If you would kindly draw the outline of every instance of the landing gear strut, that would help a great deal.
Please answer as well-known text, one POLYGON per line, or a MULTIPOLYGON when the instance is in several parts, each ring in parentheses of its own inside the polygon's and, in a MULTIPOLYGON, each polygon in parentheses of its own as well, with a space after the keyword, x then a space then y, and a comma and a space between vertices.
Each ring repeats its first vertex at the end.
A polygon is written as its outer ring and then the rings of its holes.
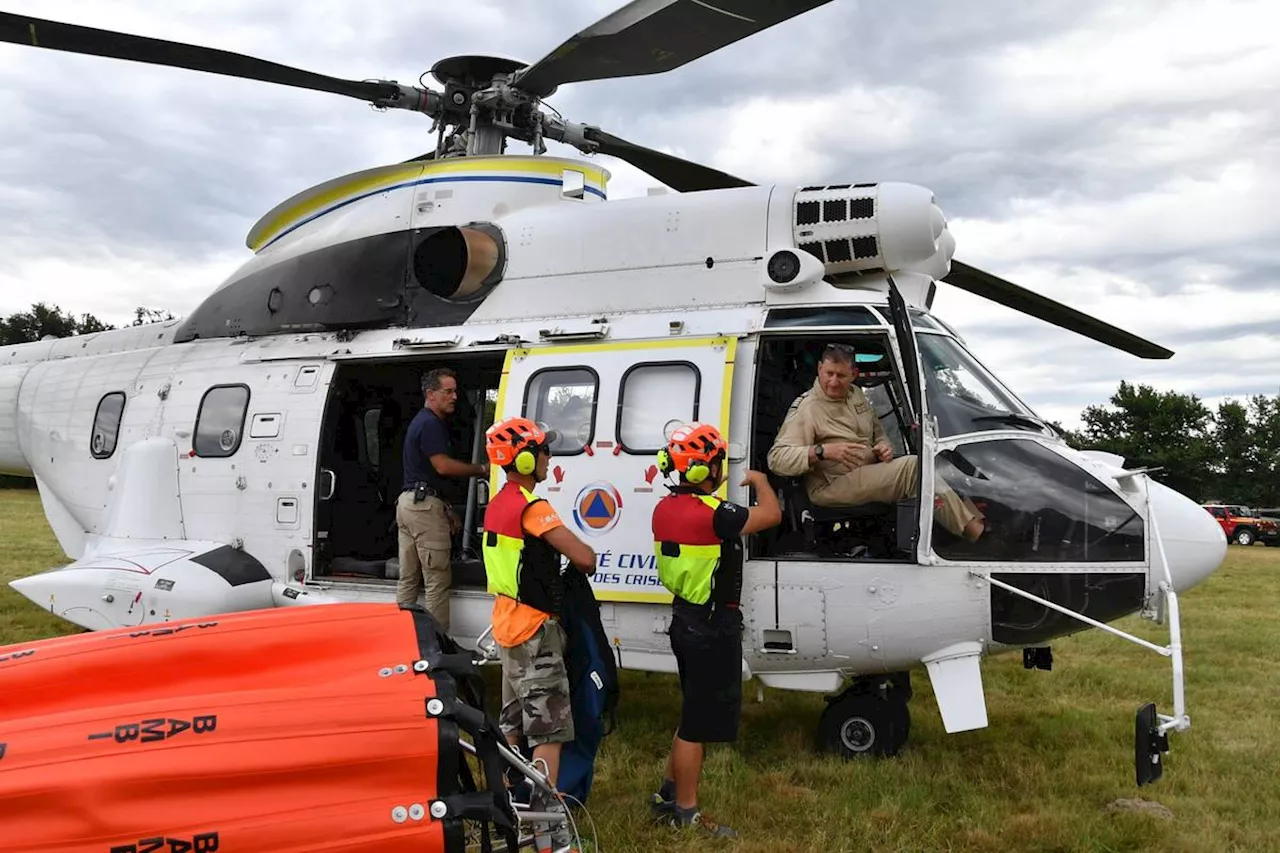
POLYGON ((909 672, 856 678, 841 694, 826 698, 828 705, 821 716, 818 727, 818 746, 821 751, 847 758, 870 756, 886 757, 896 755, 908 739, 910 727, 909 700, 912 694, 909 672))

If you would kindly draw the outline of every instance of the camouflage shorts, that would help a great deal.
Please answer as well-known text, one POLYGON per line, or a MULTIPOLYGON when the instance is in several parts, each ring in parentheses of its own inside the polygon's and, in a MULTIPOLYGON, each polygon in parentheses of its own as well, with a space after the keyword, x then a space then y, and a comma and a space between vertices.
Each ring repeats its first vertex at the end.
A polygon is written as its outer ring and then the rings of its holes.
POLYGON ((543 743, 573 741, 574 733, 570 695, 564 652, 565 640, 563 630, 558 623, 546 621, 528 641, 511 648, 499 647, 502 667, 502 705, 500 724, 504 734, 524 734, 531 746, 543 743))

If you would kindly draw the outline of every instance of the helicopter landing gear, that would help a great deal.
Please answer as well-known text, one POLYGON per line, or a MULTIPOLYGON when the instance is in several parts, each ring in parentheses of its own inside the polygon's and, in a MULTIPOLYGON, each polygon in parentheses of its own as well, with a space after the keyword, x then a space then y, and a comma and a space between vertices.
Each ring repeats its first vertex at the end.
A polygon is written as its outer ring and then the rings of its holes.
POLYGON ((821 751, 848 759, 868 756, 887 757, 896 755, 907 741, 910 729, 908 702, 912 694, 909 673, 902 672, 885 675, 857 678, 840 694, 826 699, 828 705, 821 716, 818 727, 818 746, 821 751))
POLYGON ((1024 669, 1037 669, 1051 672, 1053 660, 1051 647, 1050 646, 1023 648, 1023 661, 1024 669))
POLYGON ((1160 718, 1153 703, 1147 703, 1138 710, 1135 716, 1135 763, 1136 783, 1140 787, 1158 780, 1163 776, 1163 766, 1162 755, 1169 752, 1169 740, 1166 732, 1160 724, 1160 718))

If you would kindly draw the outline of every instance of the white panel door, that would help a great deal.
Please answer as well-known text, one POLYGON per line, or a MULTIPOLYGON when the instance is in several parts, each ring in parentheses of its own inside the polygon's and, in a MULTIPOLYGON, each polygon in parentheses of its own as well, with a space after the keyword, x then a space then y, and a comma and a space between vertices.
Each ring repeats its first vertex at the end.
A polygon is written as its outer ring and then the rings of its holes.
MULTIPOLYGON (((593 581, 599 600, 669 602, 671 597, 658 581, 651 529, 653 507, 667 492, 656 466, 656 454, 665 442, 664 426, 671 421, 698 420, 715 424, 727 437, 732 374, 736 337, 709 337, 613 343, 552 345, 515 350, 508 355, 498 401, 498 418, 522 415, 560 431, 545 481, 537 489, 556 509, 568 527, 597 552, 597 571, 593 581)), ((501 487, 506 475, 494 468, 492 494, 501 487)))

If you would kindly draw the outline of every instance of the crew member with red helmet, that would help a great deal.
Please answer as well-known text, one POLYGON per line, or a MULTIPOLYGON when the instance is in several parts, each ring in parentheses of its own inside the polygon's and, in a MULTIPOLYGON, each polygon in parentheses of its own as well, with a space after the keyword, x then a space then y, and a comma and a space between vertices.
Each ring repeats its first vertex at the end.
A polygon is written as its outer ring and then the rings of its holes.
POLYGON ((754 487, 761 503, 747 508, 713 495, 726 478, 727 443, 713 425, 694 422, 675 429, 658 457, 658 468, 665 474, 678 474, 678 482, 653 510, 652 525, 659 579, 674 596, 669 636, 678 667, 682 694, 682 710, 663 784, 650 802, 656 817, 679 827, 692 826, 715 835, 736 836, 731 828, 717 824, 700 811, 697 794, 706 743, 736 741, 741 711, 742 621, 740 606, 743 559, 742 536, 775 526, 781 522, 781 511, 775 494, 764 473, 748 469, 741 485, 754 487))
MULTIPOLYGON (((506 482, 485 508, 483 554, 489 592, 495 594, 492 615, 493 636, 499 647, 502 672, 502 704, 499 723, 510 744, 517 747, 522 734, 533 749, 533 761, 544 761, 549 782, 555 786, 563 744, 575 737, 565 652, 566 638, 560 619, 565 588, 561 575, 561 554, 586 575, 594 574, 597 559, 594 551, 566 528, 552 506, 532 490, 546 478, 548 462, 557 434, 519 416, 496 422, 486 433, 486 450, 490 462, 506 471, 506 482)), ((557 850, 568 844, 567 829, 560 828, 549 835, 557 850)), ((534 829, 542 850, 541 824, 534 829)))

